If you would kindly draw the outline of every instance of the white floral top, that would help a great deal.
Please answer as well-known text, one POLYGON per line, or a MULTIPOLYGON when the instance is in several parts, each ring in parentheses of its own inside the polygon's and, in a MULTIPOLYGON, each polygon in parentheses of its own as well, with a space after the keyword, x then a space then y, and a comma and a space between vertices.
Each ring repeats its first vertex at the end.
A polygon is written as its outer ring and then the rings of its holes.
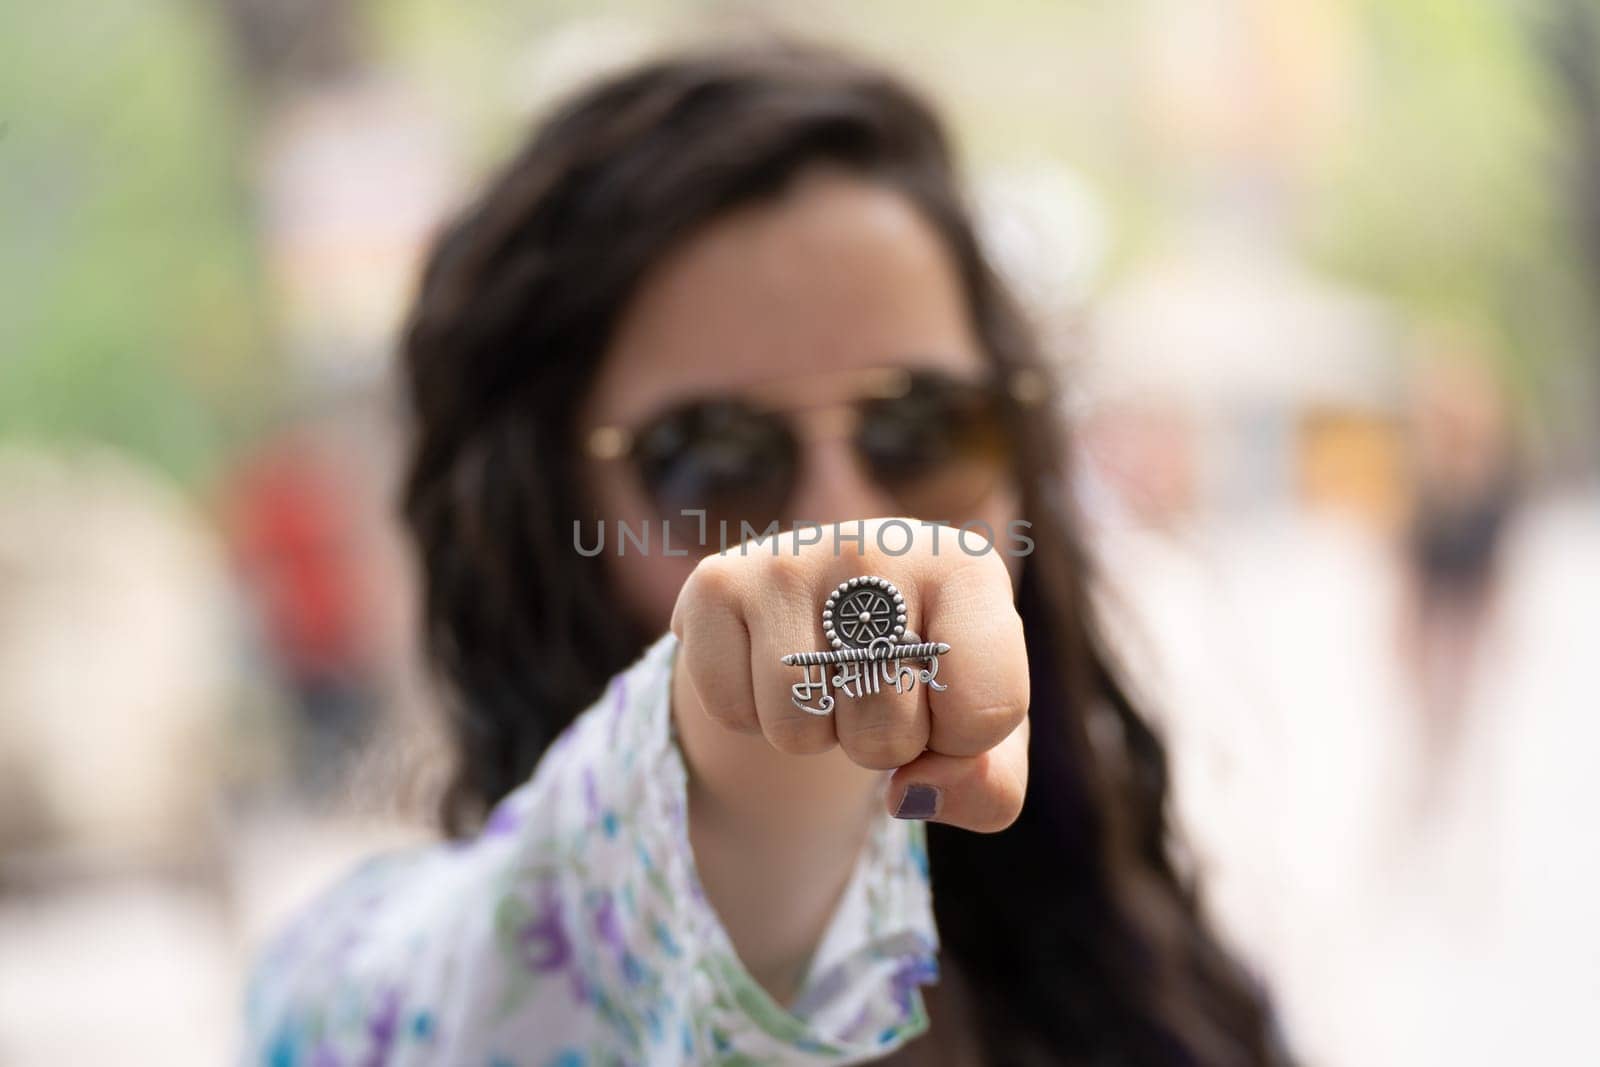
POLYGON ((371 859, 314 904, 262 954, 250 986, 243 1062, 278 1067, 392 1067, 427 1064, 479 1067, 571 1067, 622 1064, 842 1064, 878 1058, 926 1029, 920 985, 937 979, 936 949, 923 826, 883 816, 878 820, 794 1004, 782 1008, 748 975, 701 888, 687 834, 685 766, 672 736, 668 680, 677 642, 668 634, 612 682, 607 693, 552 744, 532 778, 495 808, 479 837, 371 859))

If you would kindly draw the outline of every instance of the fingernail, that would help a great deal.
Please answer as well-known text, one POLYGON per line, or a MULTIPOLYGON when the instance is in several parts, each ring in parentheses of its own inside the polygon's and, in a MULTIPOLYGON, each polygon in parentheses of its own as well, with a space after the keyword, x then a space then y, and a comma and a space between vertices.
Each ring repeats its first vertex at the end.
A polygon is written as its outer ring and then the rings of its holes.
POLYGON ((926 785, 914 784, 907 787, 894 814, 896 818, 923 820, 929 819, 936 815, 939 806, 940 790, 926 785))

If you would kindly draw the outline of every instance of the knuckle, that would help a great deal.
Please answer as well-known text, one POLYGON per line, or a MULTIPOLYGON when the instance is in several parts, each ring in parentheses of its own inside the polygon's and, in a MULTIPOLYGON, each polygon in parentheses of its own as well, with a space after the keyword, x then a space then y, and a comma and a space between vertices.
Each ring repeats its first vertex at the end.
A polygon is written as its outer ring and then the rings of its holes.
POLYGON ((863 722, 839 733, 838 742, 852 761, 865 768, 876 770, 891 770, 909 763, 925 750, 927 739, 927 729, 919 730, 910 725, 881 719, 863 722))
POLYGON ((862 563, 872 542, 874 524, 869 520, 842 521, 830 527, 829 535, 824 542, 830 546, 831 554, 837 559, 851 565, 862 563))
POLYGON ((811 755, 820 754, 833 748, 836 742, 829 722, 820 719, 815 721, 787 717, 763 723, 763 732, 770 745, 779 751, 791 755, 811 755))
POLYGON ((978 556, 962 555, 952 580, 975 606, 981 605, 985 613, 993 616, 993 623, 1000 626, 1020 625, 1020 617, 1015 608, 1015 596, 1010 574, 998 552, 987 552, 978 556))
POLYGON ((702 699, 702 707, 707 718, 723 728, 738 732, 747 732, 751 731, 754 716, 751 710, 735 701, 723 700, 713 702, 702 699))
POLYGON ((715 556, 708 556, 697 565, 691 575, 689 584, 691 599, 700 605, 737 603, 741 594, 741 583, 728 560, 715 556))
POLYGON ((1025 798, 1025 789, 1018 776, 986 759, 977 760, 966 784, 972 803, 973 815, 967 827, 980 833, 997 833, 1010 827, 1021 814, 1025 798))
POLYGON ((762 579, 786 597, 810 596, 814 579, 815 564, 802 554, 780 551, 777 555, 764 558, 762 579))
POLYGON ((963 758, 963 767, 952 779, 953 789, 972 795, 983 795, 988 787, 988 778, 990 761, 985 753, 978 756, 963 758))
POLYGON ((995 831, 1003 830, 1011 826, 1021 815, 1026 797, 1026 785, 1013 777, 1008 788, 999 797, 995 813, 995 831))
POLYGON ((1009 800, 995 804, 980 825, 972 828, 982 833, 998 833, 1007 829, 1016 822, 1021 813, 1022 805, 1020 796, 1014 800, 1009 800))
POLYGON ((1010 571, 1006 564, 1003 553, 998 550, 994 542, 989 541, 985 550, 976 554, 963 553, 963 558, 969 567, 989 580, 1003 582, 1009 587, 1011 582, 1010 571))
POLYGON ((1026 718, 1029 702, 1027 690, 1005 693, 992 703, 983 704, 970 713, 974 721, 985 729, 998 731, 1000 738, 1007 736, 1026 718))
POLYGON ((941 724, 939 750, 951 755, 976 756, 996 746, 1009 735, 1025 720, 1027 712, 1026 701, 1005 700, 984 704, 965 710, 941 724))
POLYGON ((719 667, 708 642, 699 641, 692 624, 685 633, 679 656, 680 668, 686 675, 696 700, 707 713, 711 713, 714 705, 719 701, 714 697, 708 698, 702 694, 715 694, 721 691, 719 667))

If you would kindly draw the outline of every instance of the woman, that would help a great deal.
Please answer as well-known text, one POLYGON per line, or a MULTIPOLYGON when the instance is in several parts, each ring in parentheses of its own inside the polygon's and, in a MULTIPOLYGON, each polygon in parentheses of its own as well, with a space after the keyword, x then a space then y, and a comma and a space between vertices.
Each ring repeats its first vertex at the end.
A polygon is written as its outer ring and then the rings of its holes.
POLYGON ((459 769, 444 809, 457 834, 488 814, 476 838, 372 862, 309 911, 266 955, 252 990, 250 1054, 272 1062, 473 1063, 796 1062, 1255 1064, 1274 1061, 1263 1002, 1219 948, 1166 855, 1164 751, 1111 672, 1095 624, 1064 474, 1067 464, 1032 336, 980 254, 939 123, 922 101, 884 73, 821 50, 782 45, 666 58, 596 85, 566 103, 437 242, 406 337, 404 365, 416 430, 404 508, 424 572, 426 644, 450 696, 459 769), (822 648, 822 598, 859 574, 886 577, 903 594, 907 628, 950 646, 929 684, 839 701, 827 716, 798 711, 782 654, 822 648), (766 538, 720 553, 752 529, 766 538))

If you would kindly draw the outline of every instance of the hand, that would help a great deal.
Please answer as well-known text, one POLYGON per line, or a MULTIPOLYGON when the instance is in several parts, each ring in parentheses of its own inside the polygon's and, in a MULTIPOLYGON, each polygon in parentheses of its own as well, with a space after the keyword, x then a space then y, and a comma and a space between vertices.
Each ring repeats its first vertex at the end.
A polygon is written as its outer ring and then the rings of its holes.
MULTIPOLYGON (((1027 779, 1029 676, 1021 622, 1014 605, 1010 576, 998 547, 975 557, 961 550, 951 529, 935 531, 908 520, 914 534, 909 551, 895 557, 878 550, 875 531, 885 520, 867 520, 861 547, 847 541, 837 552, 832 528, 824 528, 821 543, 797 545, 793 532, 702 559, 679 595, 670 627, 680 640, 678 665, 705 716, 731 731, 762 735, 774 750, 796 756, 816 755, 838 747, 859 767, 893 772, 884 800, 892 814, 928 818, 977 831, 994 832, 1009 826, 1021 810, 1027 779), (883 576, 899 588, 908 606, 908 627, 924 639, 951 645, 941 660, 939 678, 949 686, 940 692, 922 684, 902 694, 891 687, 855 698, 839 694, 831 715, 811 715, 792 704, 790 688, 802 670, 781 663, 786 653, 825 649, 819 612, 830 591, 842 581, 864 573, 883 576)), ((884 539, 896 548, 904 536, 897 527, 884 539)))

